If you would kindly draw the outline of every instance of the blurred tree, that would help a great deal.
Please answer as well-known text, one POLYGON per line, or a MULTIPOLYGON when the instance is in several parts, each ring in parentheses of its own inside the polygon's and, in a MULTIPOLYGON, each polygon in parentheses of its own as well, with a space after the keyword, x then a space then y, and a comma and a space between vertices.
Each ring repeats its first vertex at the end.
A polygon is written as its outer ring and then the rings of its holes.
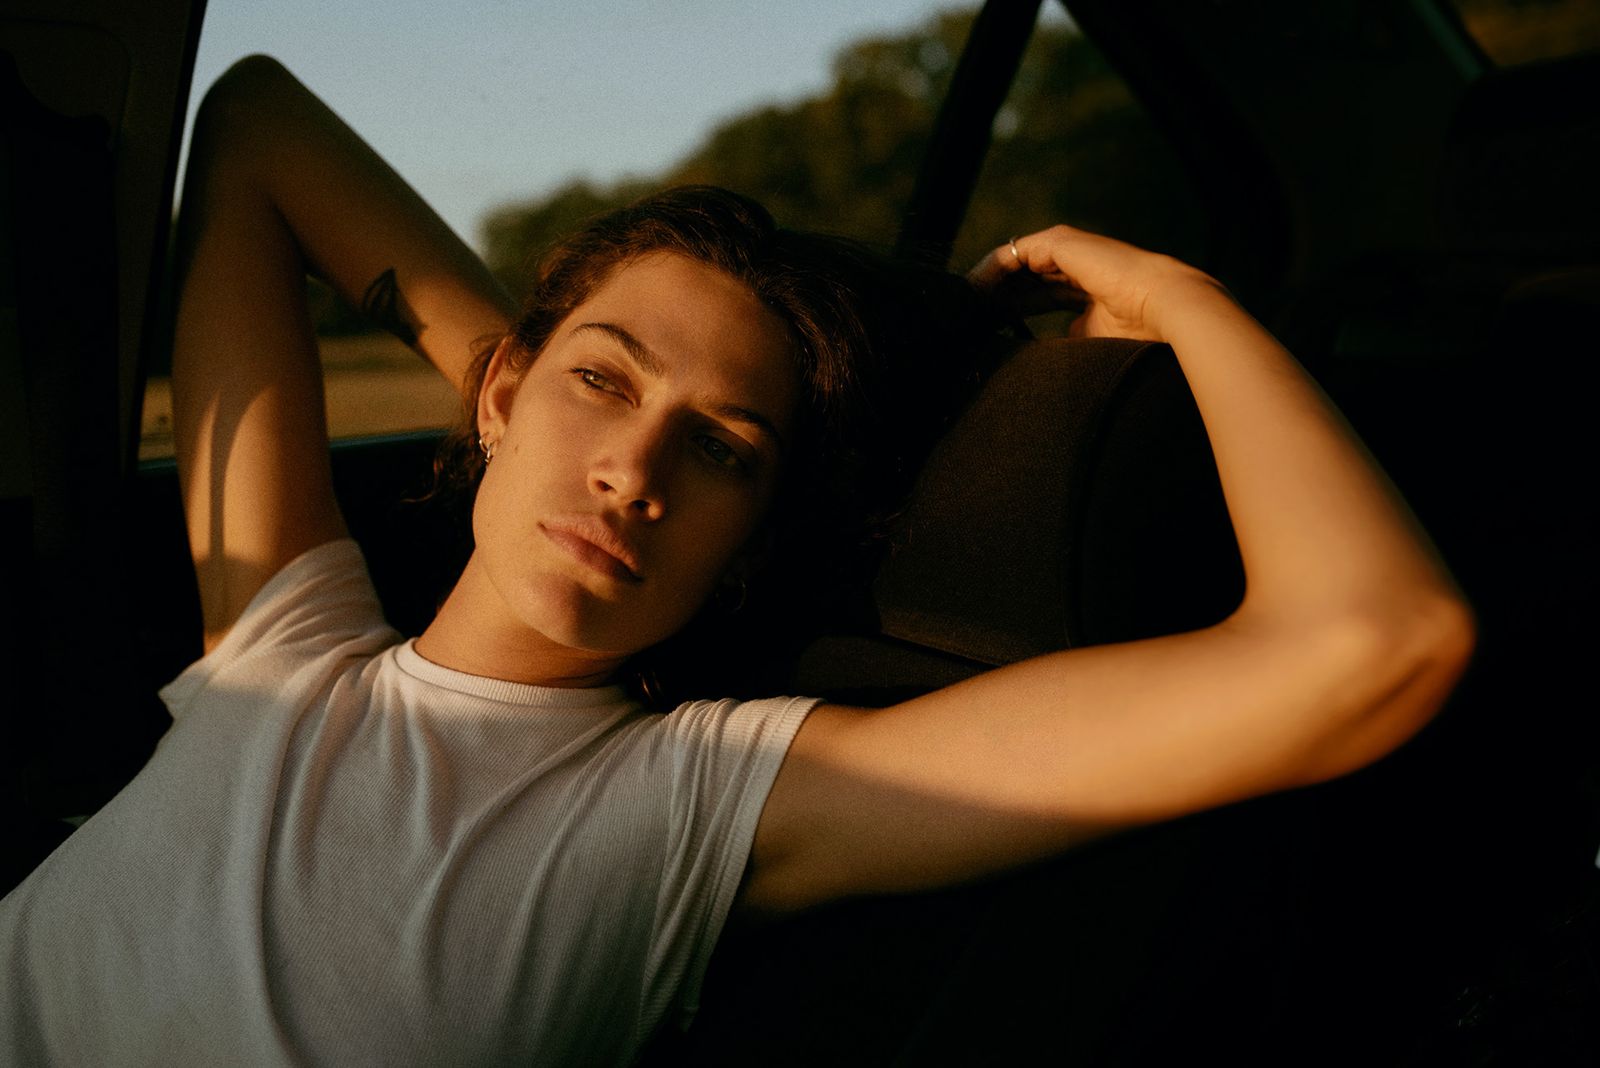
POLYGON ((1092 43, 1070 28, 1041 27, 1034 35, 1007 100, 996 119, 994 139, 954 249, 951 266, 965 266, 1008 237, 1063 221, 1195 261, 1204 262, 1204 215, 1179 162, 1119 76, 1092 43))
POLYGON ((604 188, 579 178, 539 201, 500 209, 487 217, 480 227, 490 267, 518 294, 524 292, 539 254, 557 238, 575 229, 587 219, 628 203, 663 184, 647 181, 623 181, 604 188))
POLYGON ((833 63, 833 83, 825 93, 782 106, 767 106, 722 124, 688 157, 658 176, 604 187, 575 182, 548 198, 499 210, 486 219, 482 231, 488 264, 518 292, 525 286, 531 259, 583 217, 624 203, 649 190, 682 183, 712 183, 750 195, 767 205, 783 224, 848 235, 887 246, 893 240, 941 99, 972 22, 972 12, 947 12, 907 34, 862 40, 845 48, 833 63))
MULTIPOLYGON (((516 291, 523 291, 536 255, 582 218, 627 202, 646 191, 678 183, 709 183, 733 189, 761 200, 786 225, 842 234, 885 246, 893 243, 942 99, 974 19, 971 11, 944 12, 905 34, 865 39, 846 47, 834 61, 832 85, 826 92, 788 105, 763 107, 722 124, 686 159, 656 177, 603 187, 577 182, 542 200, 503 208, 486 219, 482 232, 490 266, 516 291)), ((995 141, 955 250, 952 265, 965 266, 1007 236, 1064 220, 1198 259, 1201 227, 1197 204, 1187 191, 1177 164, 1124 85, 1092 45, 1070 26, 1052 23, 1038 27, 995 127, 995 141)))
MULTIPOLYGON (((524 291, 539 253, 582 221, 656 189, 679 183, 710 183, 760 199, 786 225, 847 235, 885 246, 893 242, 938 110, 975 16, 971 10, 942 12, 906 33, 861 40, 845 47, 834 62, 828 90, 790 104, 765 106, 719 125, 690 156, 658 174, 603 185, 579 179, 542 198, 501 208, 484 219, 481 232, 489 266, 518 294, 524 291)), ((993 143, 951 261, 960 268, 1012 235, 1063 220, 1201 263, 1206 262, 1206 218, 1177 158, 1099 51, 1069 24, 1051 22, 1037 28, 995 127, 993 143)), ((1559 36, 1584 48, 1600 30, 1591 0, 1455 0, 1470 29, 1490 53, 1530 47, 1525 38, 1559 36)), ((336 332, 350 329, 348 315, 331 302, 318 320, 336 332)))

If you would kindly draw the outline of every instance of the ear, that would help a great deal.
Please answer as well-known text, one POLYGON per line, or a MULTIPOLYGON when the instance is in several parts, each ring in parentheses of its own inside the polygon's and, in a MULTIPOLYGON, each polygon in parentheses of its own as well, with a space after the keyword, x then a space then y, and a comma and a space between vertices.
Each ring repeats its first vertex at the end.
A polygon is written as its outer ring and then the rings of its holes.
POLYGON ((479 435, 496 441, 503 435, 510 418, 511 408, 521 376, 510 368, 509 359, 516 342, 512 335, 507 335, 496 348, 486 368, 476 405, 476 423, 479 435))

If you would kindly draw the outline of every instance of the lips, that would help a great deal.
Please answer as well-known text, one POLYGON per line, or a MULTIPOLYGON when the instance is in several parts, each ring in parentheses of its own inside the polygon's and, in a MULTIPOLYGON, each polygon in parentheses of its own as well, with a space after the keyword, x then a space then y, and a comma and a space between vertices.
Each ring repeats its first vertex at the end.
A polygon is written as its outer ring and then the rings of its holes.
POLYGON ((612 530, 603 520, 593 516, 577 515, 547 520, 539 524, 541 530, 549 540, 581 563, 620 581, 635 584, 642 582, 636 550, 620 535, 612 530))

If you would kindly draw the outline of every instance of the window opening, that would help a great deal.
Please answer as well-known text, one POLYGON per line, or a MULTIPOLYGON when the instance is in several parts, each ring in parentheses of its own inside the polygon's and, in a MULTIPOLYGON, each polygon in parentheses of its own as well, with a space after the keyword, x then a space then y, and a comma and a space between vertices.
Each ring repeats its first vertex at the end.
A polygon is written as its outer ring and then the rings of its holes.
MULTIPOLYGON (((1207 261, 1207 228, 1201 200, 1176 153, 1103 54, 1078 29, 1059 3, 1045 3, 1009 96, 995 118, 993 141, 970 206, 955 243, 951 266, 960 270, 1011 236, 1063 222, 1202 264, 1207 261)), ((1058 313, 1030 323, 1035 333, 1045 336, 1062 333, 1071 317, 1058 313)))
MULTIPOLYGON (((869 6, 838 0, 777 5, 716 5, 713 25, 704 5, 641 5, 613 0, 575 7, 500 5, 442 21, 430 0, 393 0, 381 19, 309 0, 212 0, 197 58, 193 102, 233 60, 254 51, 276 55, 391 162, 518 293, 524 287, 532 257, 583 218, 659 187, 684 182, 717 183, 759 198, 785 223, 845 234, 888 246, 895 237, 937 109, 975 10, 949 10, 935 0, 886 0, 869 6)), ((312 304, 325 366, 330 434, 337 439, 453 425, 461 404, 444 382, 397 340, 371 331, 323 288, 312 285, 312 304)), ((168 369, 151 367, 142 426, 141 461, 172 454, 168 369)))

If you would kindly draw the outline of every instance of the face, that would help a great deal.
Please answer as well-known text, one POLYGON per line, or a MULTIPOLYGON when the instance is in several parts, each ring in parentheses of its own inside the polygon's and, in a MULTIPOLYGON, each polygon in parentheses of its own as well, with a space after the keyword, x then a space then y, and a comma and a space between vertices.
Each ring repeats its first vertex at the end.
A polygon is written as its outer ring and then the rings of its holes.
POLYGON ((505 369, 502 351, 490 365, 478 406, 478 429, 497 445, 481 485, 474 513, 475 553, 470 567, 497 623, 576 651, 621 658, 647 647, 681 629, 723 580, 747 573, 782 466, 799 396, 790 340, 781 320, 739 282, 712 267, 675 254, 657 252, 620 268, 558 327, 544 349, 517 378, 505 369))

